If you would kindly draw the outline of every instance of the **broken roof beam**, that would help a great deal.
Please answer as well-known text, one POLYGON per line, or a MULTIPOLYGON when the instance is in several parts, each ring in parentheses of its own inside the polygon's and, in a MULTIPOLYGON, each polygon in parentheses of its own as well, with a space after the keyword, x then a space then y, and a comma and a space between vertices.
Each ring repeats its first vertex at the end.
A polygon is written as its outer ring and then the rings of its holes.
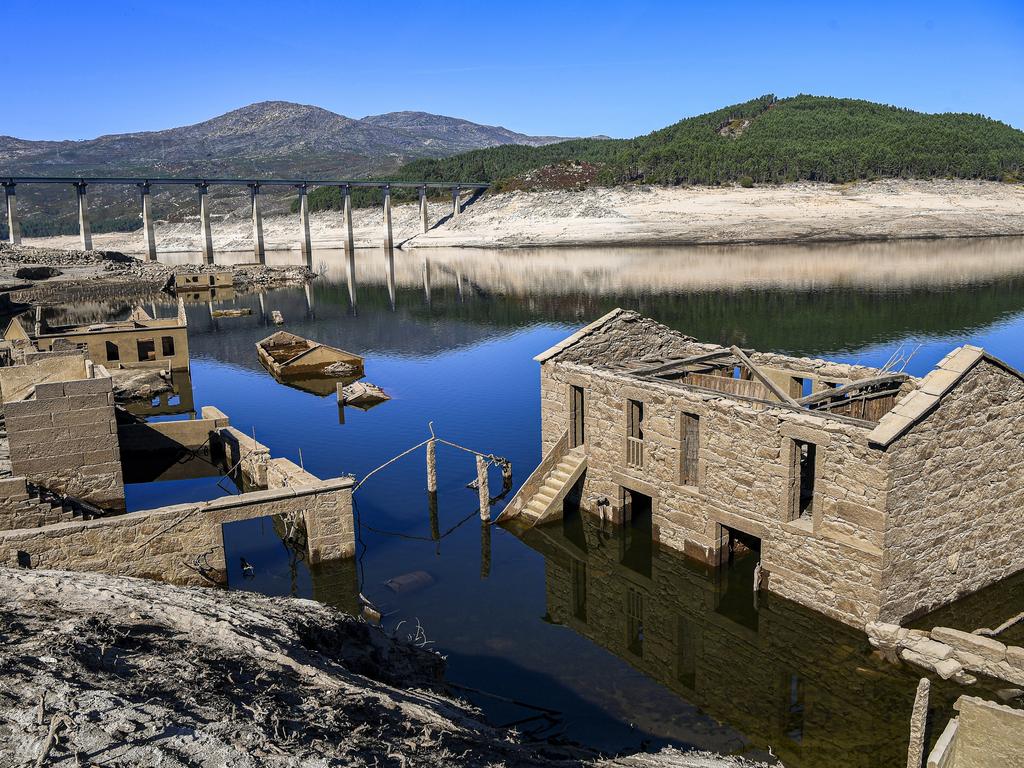
POLYGON ((796 402, 804 406, 814 405, 826 400, 845 397, 853 393, 875 386, 891 385, 897 383, 901 385, 909 378, 907 374, 897 373, 862 379, 850 383, 837 388, 824 390, 801 398, 796 402))
POLYGON ((744 366, 782 402, 797 407, 802 406, 767 376, 754 364, 743 350, 734 345, 730 348, 733 355, 737 357, 744 366))
POLYGON ((632 375, 649 376, 657 376, 685 366, 691 366, 733 356, 732 350, 722 349, 711 352, 675 359, 654 367, 634 369, 629 371, 632 375))

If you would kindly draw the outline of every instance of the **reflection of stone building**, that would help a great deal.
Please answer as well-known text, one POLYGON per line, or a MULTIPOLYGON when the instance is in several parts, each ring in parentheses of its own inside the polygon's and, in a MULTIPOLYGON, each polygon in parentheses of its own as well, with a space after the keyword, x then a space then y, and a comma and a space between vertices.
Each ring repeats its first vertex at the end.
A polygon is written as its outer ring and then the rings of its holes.
POLYGON ((1019 373, 974 347, 964 347, 950 354, 924 380, 889 371, 703 344, 632 312, 616 310, 540 355, 544 461, 509 505, 509 513, 539 520, 560 516, 564 499, 575 492, 592 513, 620 522, 645 518, 653 538, 705 562, 717 563, 748 549, 762 554, 761 586, 855 626, 876 619, 900 621, 995 582, 1024 567, 1024 442, 1024 381, 1019 373))
MULTIPOLYGON (((538 526, 523 534, 524 541, 545 556, 547 618, 593 641, 715 718, 745 733, 760 749, 773 751, 789 768, 879 768, 905 763, 908 721, 918 677, 910 668, 898 668, 872 656, 863 633, 767 592, 756 596, 751 589, 753 557, 722 570, 704 566, 666 547, 653 546, 591 515, 568 515, 563 523, 538 526)), ((953 684, 934 680, 931 701, 943 721, 958 690, 953 684)))

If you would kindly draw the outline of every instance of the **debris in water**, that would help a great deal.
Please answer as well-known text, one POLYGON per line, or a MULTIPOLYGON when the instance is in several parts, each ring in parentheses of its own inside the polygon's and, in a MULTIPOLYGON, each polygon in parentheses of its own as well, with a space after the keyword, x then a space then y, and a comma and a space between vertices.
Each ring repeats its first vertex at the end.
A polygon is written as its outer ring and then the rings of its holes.
POLYGON ((271 315, 272 322, 276 325, 284 325, 284 319, 282 313, 278 310, 272 310, 271 315))
POLYGON ((397 593, 407 593, 427 587, 434 583, 434 578, 428 573, 422 569, 388 579, 384 583, 388 588, 397 593))
POLYGON ((365 409, 391 399, 379 386, 366 382, 356 382, 348 385, 338 384, 337 391, 339 402, 347 406, 353 406, 365 409))
POLYGON ((237 309, 218 309, 212 311, 212 316, 216 318, 226 317, 227 318, 232 318, 252 315, 252 308, 239 308, 237 309))

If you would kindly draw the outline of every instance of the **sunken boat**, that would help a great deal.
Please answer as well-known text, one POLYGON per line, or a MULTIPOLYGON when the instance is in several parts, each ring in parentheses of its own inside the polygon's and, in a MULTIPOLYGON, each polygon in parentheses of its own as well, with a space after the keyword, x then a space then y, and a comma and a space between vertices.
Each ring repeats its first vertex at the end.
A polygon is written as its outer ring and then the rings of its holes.
POLYGON ((350 352, 323 344, 283 331, 279 331, 256 343, 259 361, 279 382, 323 396, 333 393, 338 379, 353 381, 363 376, 363 358, 350 352))

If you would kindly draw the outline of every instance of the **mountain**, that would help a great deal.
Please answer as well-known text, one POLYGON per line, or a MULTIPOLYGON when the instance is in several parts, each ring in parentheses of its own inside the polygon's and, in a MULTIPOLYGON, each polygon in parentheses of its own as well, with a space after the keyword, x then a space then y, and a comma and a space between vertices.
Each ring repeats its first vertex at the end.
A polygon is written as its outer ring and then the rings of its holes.
MULTIPOLYGON (((83 141, 34 141, 0 135, 0 175, 114 176, 121 175, 163 176, 360 177, 370 174, 386 174, 412 159, 438 157, 480 148, 509 144, 536 146, 563 140, 558 137, 535 137, 455 118, 419 112, 398 112, 355 119, 314 106, 271 100, 250 105, 197 124, 157 131, 107 135, 83 141)), ((54 228, 73 232, 75 216, 58 190, 27 186, 18 192, 27 207, 25 233, 32 234, 54 228)), ((96 231, 137 225, 137 212, 133 194, 126 199, 124 190, 95 187, 92 191, 96 231)), ((158 188, 153 205, 157 216, 186 215, 194 204, 191 191, 158 188)))
POLYGON ((570 179, 574 185, 581 173, 529 173, 560 164, 586 165, 585 174, 603 184, 647 183, 666 184, 778 183, 801 180, 836 182, 889 177, 918 178, 952 177, 1014 181, 1024 179, 1024 132, 984 116, 958 113, 930 114, 859 100, 803 95, 779 99, 770 95, 682 120, 666 128, 629 140, 580 139, 537 147, 505 146, 472 151, 442 159, 415 159, 394 173, 397 178, 433 180, 461 178, 495 182, 500 187, 522 187, 537 179, 570 179))

